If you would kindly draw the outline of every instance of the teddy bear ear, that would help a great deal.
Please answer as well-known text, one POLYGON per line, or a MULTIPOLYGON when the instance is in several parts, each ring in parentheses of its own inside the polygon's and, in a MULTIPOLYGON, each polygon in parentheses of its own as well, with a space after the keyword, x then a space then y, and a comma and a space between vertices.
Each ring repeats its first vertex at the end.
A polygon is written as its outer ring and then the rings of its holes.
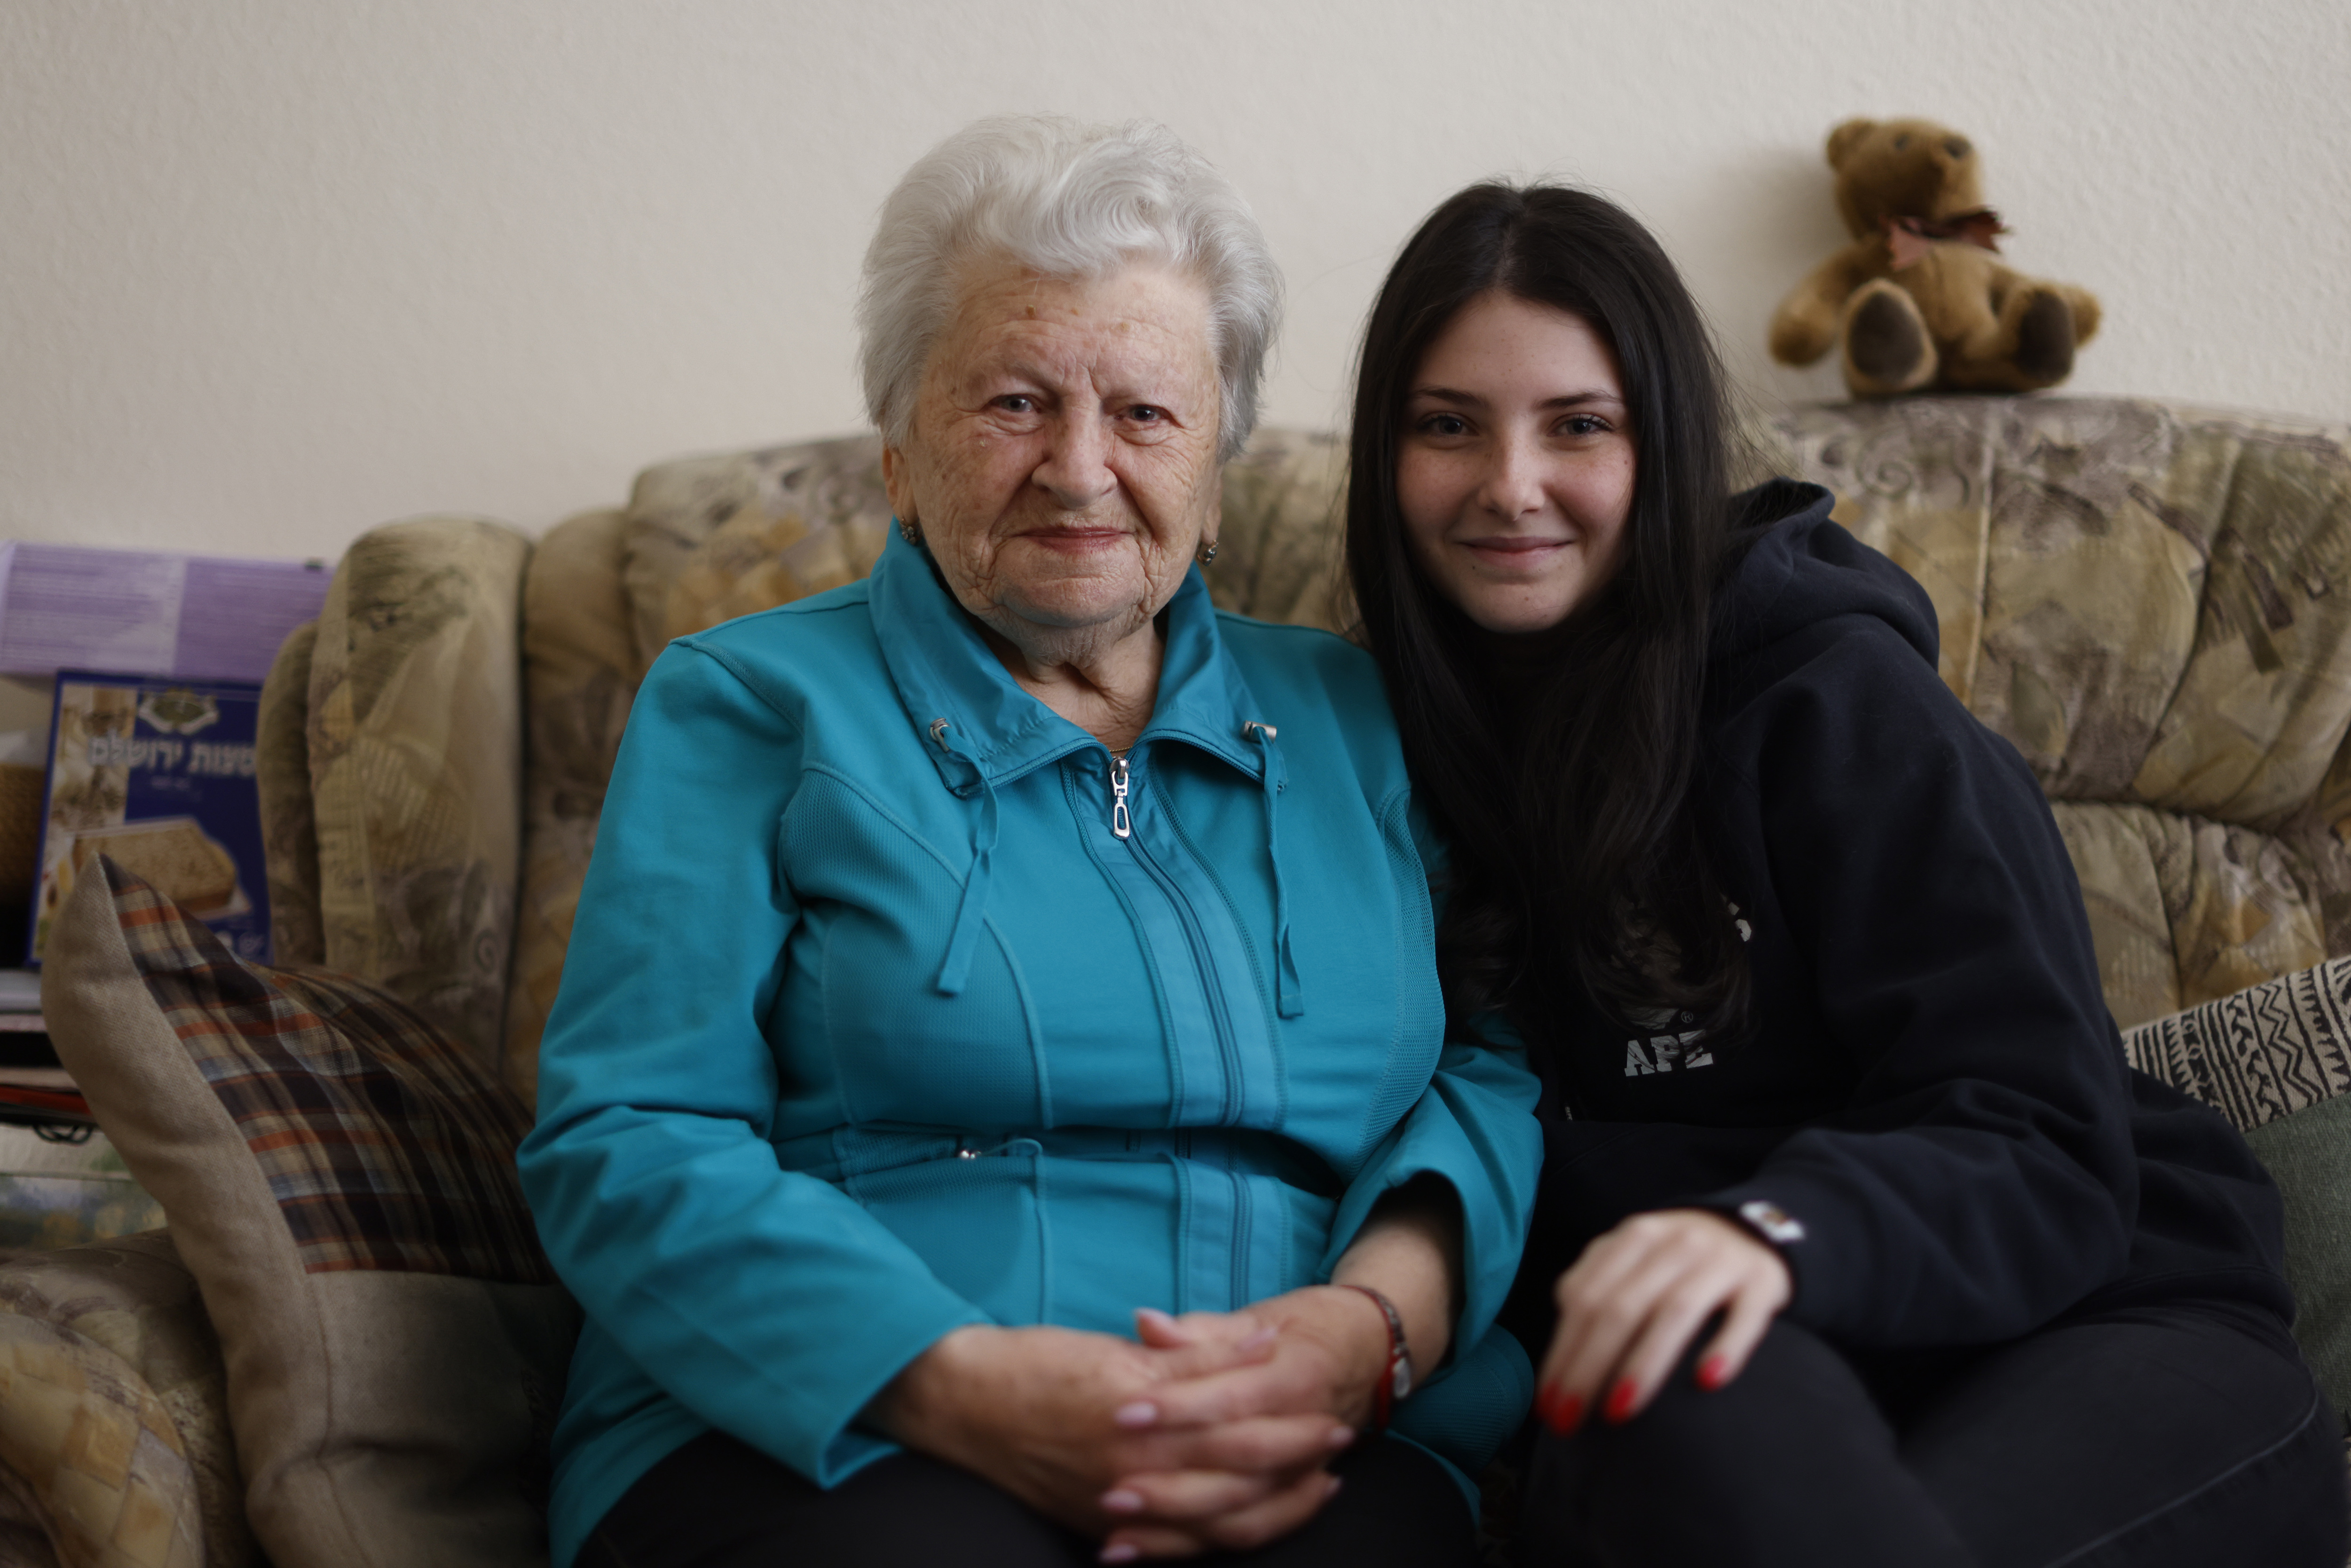
POLYGON ((1876 127, 1876 121, 1865 118, 1855 118, 1840 123, 1829 134, 1825 148, 1826 161, 1833 169, 1839 167, 1856 144, 1876 127))

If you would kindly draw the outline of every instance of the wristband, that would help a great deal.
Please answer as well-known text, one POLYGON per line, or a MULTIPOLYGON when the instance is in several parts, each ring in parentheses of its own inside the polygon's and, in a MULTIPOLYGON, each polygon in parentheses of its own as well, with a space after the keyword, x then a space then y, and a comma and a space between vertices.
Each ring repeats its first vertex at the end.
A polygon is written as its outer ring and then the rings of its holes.
POLYGON ((1392 1420, 1395 1406, 1410 1393, 1414 1385, 1414 1369, 1400 1312, 1384 1293, 1361 1284, 1341 1283, 1338 1288, 1354 1291, 1368 1298, 1378 1307, 1385 1322, 1389 1343, 1388 1361, 1381 1376, 1374 1382, 1373 1416, 1366 1430, 1374 1435, 1386 1431, 1392 1420))
POLYGON ((1775 1203, 1759 1199, 1740 1204, 1735 1215, 1751 1231, 1778 1249, 1804 1239, 1807 1231, 1802 1222, 1788 1214, 1775 1203))

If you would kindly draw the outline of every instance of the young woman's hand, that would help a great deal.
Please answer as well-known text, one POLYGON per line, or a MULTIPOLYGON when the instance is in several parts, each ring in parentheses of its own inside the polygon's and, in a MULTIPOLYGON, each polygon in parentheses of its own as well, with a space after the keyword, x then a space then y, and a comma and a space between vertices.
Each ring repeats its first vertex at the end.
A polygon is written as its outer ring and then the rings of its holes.
POLYGON ((1772 1249, 1733 1222, 1702 1210, 1680 1209, 1636 1215, 1593 1241, 1555 1285, 1560 1322, 1538 1380, 1536 1410, 1553 1432, 1571 1433, 1594 1410, 1612 1423, 1625 1421, 1647 1406, 1701 1327, 1719 1312, 1724 1320, 1696 1369, 1700 1386, 1718 1389, 1737 1375, 1774 1317, 1791 1299, 1792 1282, 1786 1265, 1772 1249))

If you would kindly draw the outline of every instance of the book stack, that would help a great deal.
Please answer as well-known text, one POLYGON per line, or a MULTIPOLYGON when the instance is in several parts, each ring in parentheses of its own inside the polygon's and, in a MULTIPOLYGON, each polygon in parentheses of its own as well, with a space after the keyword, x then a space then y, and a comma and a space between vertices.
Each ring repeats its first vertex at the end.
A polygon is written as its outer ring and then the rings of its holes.
MULTIPOLYGON (((54 1054, 38 1005, 38 976, 24 969, 0 969, 0 1253, 20 1249, 55 1249, 155 1229, 168 1223, 161 1206, 133 1179, 120 1154, 97 1124, 86 1100, 54 1054)), ((0 1561, 16 1562, 0 1550, 0 1561)))
POLYGON ((39 1006, 38 972, 17 968, 0 969, 0 1124, 28 1127, 45 1141, 79 1144, 88 1140, 95 1124, 88 1102, 55 1054, 39 1006))

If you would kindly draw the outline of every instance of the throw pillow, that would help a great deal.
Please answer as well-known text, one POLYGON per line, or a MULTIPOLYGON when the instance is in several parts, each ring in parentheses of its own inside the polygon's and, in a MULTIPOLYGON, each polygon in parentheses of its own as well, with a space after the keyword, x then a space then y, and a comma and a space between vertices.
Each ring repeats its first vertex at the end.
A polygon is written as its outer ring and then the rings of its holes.
POLYGON ((42 998, 58 1051, 140 1182, 160 1200, 222 1343, 230 1411, 253 1531, 277 1568, 400 1568, 413 1563, 511 1565, 544 1561, 543 1520, 527 1484, 543 1459, 578 1315, 539 1250, 512 1166, 528 1116, 468 1050, 378 988, 327 972, 269 969, 239 961, 199 922, 110 861, 79 886, 59 925, 42 998))
POLYGON ((2252 1130, 2247 1139, 2277 1182, 2284 1197, 2287 1272, 2296 1299, 2296 1340, 2338 1411, 2351 1410, 2351 1098, 2338 1097, 2252 1130))
POLYGON ((2286 1213, 2286 1271, 2296 1300, 2295 1338, 2336 1410, 2351 1413, 2351 959, 2337 958, 2126 1031, 2123 1040, 2132 1064, 2220 1110, 2242 1133, 2280 1187, 2286 1213))
POLYGON ((2218 1109, 2243 1133, 2341 1095, 2351 1087, 2351 958, 2335 958, 2129 1030, 2122 1037, 2131 1064, 2218 1109))

